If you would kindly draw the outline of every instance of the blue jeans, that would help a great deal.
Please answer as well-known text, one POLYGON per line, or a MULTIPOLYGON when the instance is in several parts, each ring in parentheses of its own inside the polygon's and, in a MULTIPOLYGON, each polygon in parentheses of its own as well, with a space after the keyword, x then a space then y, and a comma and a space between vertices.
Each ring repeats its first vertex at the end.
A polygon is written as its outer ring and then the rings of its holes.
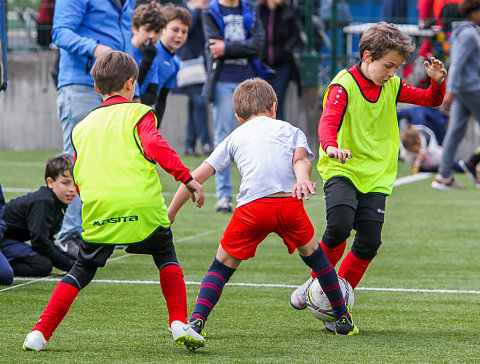
POLYGON ((273 67, 276 73, 273 77, 271 81, 269 81, 277 95, 278 103, 277 109, 276 118, 280 120, 285 120, 284 115, 284 107, 285 97, 289 82, 291 73, 291 67, 289 62, 278 67, 273 67))
MULTIPOLYGON (((232 102, 232 97, 235 89, 239 84, 235 82, 224 82, 218 81, 215 86, 215 93, 213 103, 211 104, 213 117, 214 133, 214 144, 215 148, 219 144, 233 131, 235 115, 232 102)), ((221 171, 217 171, 215 175, 216 193, 216 197, 219 199, 223 197, 232 198, 232 186, 230 182, 230 166, 221 171)))
POLYGON ((198 138, 203 146, 212 144, 211 142, 208 123, 208 115, 205 101, 201 93, 192 93, 188 95, 189 99, 188 104, 188 116, 186 134, 185 149, 194 149, 197 138, 198 138))
MULTIPOLYGON (((102 103, 103 100, 101 95, 97 93, 94 87, 85 85, 69 85, 63 87, 58 90, 57 105, 58 116, 61 122, 63 142, 63 153, 74 155, 74 151, 71 139, 71 135, 73 128, 95 108, 102 103)), ((58 238, 61 242, 69 234, 73 232, 81 233, 83 230, 81 226, 82 222, 81 213, 82 203, 77 195, 74 200, 68 207, 65 214, 60 232, 58 234, 58 238)))
POLYGON ((455 163, 454 159, 457 148, 464 136, 470 115, 472 115, 479 123, 480 119, 480 91, 473 92, 457 93, 451 107, 450 115, 450 119, 445 137, 443 141, 443 148, 442 159, 438 171, 442 176, 446 178, 450 176, 455 163))

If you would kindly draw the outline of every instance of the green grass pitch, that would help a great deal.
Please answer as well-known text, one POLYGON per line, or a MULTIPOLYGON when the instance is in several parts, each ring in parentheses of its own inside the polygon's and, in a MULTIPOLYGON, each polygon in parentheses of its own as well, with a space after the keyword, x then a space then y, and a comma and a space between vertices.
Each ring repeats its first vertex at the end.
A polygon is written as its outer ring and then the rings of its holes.
MULTIPOLYGON (((174 343, 168 330, 166 306, 158 282, 158 272, 150 256, 128 255, 118 249, 105 268, 99 269, 94 281, 78 296, 66 317, 48 344, 45 353, 22 352, 22 341, 42 312, 56 283, 63 275, 56 269, 48 280, 16 279, 12 287, 0 286, 0 363, 323 363, 480 363, 480 316, 477 311, 480 303, 479 224, 480 191, 464 176, 458 174, 457 179, 469 187, 462 191, 437 191, 430 187, 432 178, 396 187, 387 204, 382 247, 355 293, 354 317, 361 334, 351 337, 337 337, 326 332, 322 324, 307 311, 297 311, 289 306, 290 292, 307 278, 308 270, 296 253, 289 256, 279 237, 271 235, 260 245, 256 257, 242 264, 225 289, 221 299, 208 319, 206 346, 192 353, 174 343)), ((200 282, 211 263, 223 231, 231 217, 215 214, 214 180, 205 183, 208 198, 204 207, 198 210, 190 201, 180 212, 173 227, 177 253, 187 282, 188 306, 191 313, 200 282)), ((43 184, 44 165, 57 151, 23 151, 0 150, 0 182, 4 188, 7 201, 43 184)), ((320 238, 325 226, 325 211, 320 179, 314 167, 311 178, 320 184, 317 195, 304 205, 320 238)), ((171 199, 178 185, 171 176, 159 170, 167 202, 171 199)), ((191 169, 201 163, 202 158, 181 157, 191 169)), ((399 176, 409 175, 409 167, 400 162, 399 176)), ((233 184, 238 190, 239 174, 233 167, 233 184)))

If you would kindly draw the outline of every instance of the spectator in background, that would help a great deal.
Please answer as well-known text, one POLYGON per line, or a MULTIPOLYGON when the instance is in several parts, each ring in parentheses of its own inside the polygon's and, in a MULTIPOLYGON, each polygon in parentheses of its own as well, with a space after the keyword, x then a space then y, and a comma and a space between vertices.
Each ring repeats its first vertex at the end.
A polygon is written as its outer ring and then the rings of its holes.
POLYGON ((444 141, 442 158, 437 175, 432 183, 433 189, 448 190, 465 187, 454 180, 453 175, 454 158, 457 148, 464 136, 469 117, 474 116, 478 123, 480 119, 480 60, 478 56, 480 52, 480 0, 463 0, 460 4, 460 11, 464 14, 465 20, 454 24, 452 37, 451 60, 447 85, 447 92, 445 96, 443 106, 446 110, 450 110, 450 119, 444 141))
POLYGON ((154 108, 158 119, 158 128, 159 130, 164 114, 168 93, 175 87, 178 70, 181 62, 175 52, 186 42, 189 28, 191 24, 191 17, 190 13, 187 9, 169 4, 162 8, 162 13, 165 18, 166 24, 160 35, 160 41, 155 45, 157 49, 157 54, 154 60, 156 64, 158 72, 158 90, 154 108))
POLYGON ((201 13, 207 4, 208 0, 192 0, 185 4, 191 13, 192 19, 192 23, 190 27, 186 43, 178 50, 177 54, 181 60, 180 67, 177 77, 177 87, 176 92, 180 93, 184 93, 188 95, 188 114, 186 130, 185 147, 185 155, 197 155, 195 149, 197 138, 200 142, 202 147, 200 154, 209 154, 212 150, 212 145, 209 128, 207 107, 204 99, 201 94, 201 90, 206 79, 205 60, 203 54, 205 40, 202 27, 201 13))
POLYGON ((37 42, 40 46, 47 47, 52 43, 52 38, 51 31, 52 33, 53 20, 55 5, 55 0, 43 0, 40 5, 38 10, 37 21, 37 42))
POLYGON ((275 71, 275 74, 268 80, 277 94, 278 99, 277 114, 277 118, 281 120, 285 120, 284 109, 285 96, 288 85, 290 79, 294 79, 300 88, 298 71, 293 56, 293 49, 301 43, 299 25, 293 8, 288 4, 288 0, 260 0, 257 9, 257 13, 261 20, 265 31, 265 41, 263 49, 261 53, 261 60, 275 71))
POLYGON ((391 23, 397 23, 404 24, 408 23, 407 19, 408 19, 408 0, 382 0, 381 5, 381 19, 386 22, 391 23))
MULTIPOLYGON (((105 1, 101 0, 63 0, 56 3, 52 35, 53 41, 60 49, 60 58, 58 80, 57 86, 58 90, 57 103, 58 113, 62 128, 63 140, 63 152, 74 156, 74 151, 71 141, 71 134, 73 127, 85 117, 88 113, 102 102, 102 97, 96 92, 90 70, 96 58, 113 50, 121 50, 131 54, 131 25, 134 0, 105 1)), ((63 221, 62 227, 58 235, 59 244, 67 250, 70 244, 78 245, 81 239, 80 234, 82 232, 81 203, 77 196, 74 201, 68 208, 63 221)))
POLYGON ((6 228, 0 241, 0 251, 11 267, 15 276, 49 276, 53 267, 66 271, 70 270, 76 261, 76 257, 60 249, 54 242, 54 235, 59 231, 67 205, 71 203, 76 195, 75 187, 72 175, 73 167, 73 159, 68 153, 48 160, 45 171, 45 181, 47 185, 32 193, 19 197, 8 202, 5 207, 2 218, 6 228), (30 244, 25 243, 30 240, 30 244))
MULTIPOLYGON (((212 107, 214 131, 214 146, 216 146, 233 131, 235 115, 232 102, 233 91, 242 81, 255 76, 252 64, 252 59, 257 59, 264 45, 265 34, 260 20, 254 15, 254 11, 249 7, 246 0, 212 0, 202 13, 202 19, 204 34, 206 40, 205 48, 207 71, 207 79, 202 90, 202 94, 212 107)), ((215 174, 216 192, 217 200, 216 211, 220 213, 232 213, 232 186, 230 182, 230 166, 215 174)))
MULTIPOLYGON (((13 283, 14 274, 12 269, 7 259, 0 250, 0 285, 9 285, 13 283)), ((6 229, 6 225, 2 218, 5 207, 5 201, 1 185, 0 183, 0 242, 3 238, 3 234, 6 229)))
POLYGON ((158 87, 158 75, 157 64, 153 62, 157 52, 155 45, 159 39, 161 30, 164 28, 166 23, 161 10, 161 6, 158 2, 152 1, 152 2, 138 6, 133 13, 132 24, 132 45, 133 57, 139 68, 139 74, 136 87, 135 88, 134 101, 139 101, 147 105, 151 105, 155 103, 158 87))
POLYGON ((441 26, 444 31, 451 31, 451 24, 452 20, 462 18, 459 9, 459 4, 462 0, 418 0, 417 3, 419 27, 423 29, 433 25, 441 26))

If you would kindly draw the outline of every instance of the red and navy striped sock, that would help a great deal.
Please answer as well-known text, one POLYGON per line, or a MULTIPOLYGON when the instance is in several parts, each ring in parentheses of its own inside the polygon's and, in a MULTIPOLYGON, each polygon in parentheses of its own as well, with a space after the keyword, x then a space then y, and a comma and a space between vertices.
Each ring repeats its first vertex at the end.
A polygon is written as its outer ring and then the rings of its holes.
POLYGON ((203 278, 196 302, 193 314, 189 321, 192 321, 199 318, 206 321, 210 313, 218 301, 222 293, 224 285, 226 284, 235 271, 235 269, 229 267, 215 259, 205 277, 203 278))
POLYGON ((349 316, 338 280, 337 274, 333 266, 328 259, 319 245, 317 250, 308 257, 301 256, 305 263, 311 268, 330 302, 336 318, 337 319, 344 315, 349 316))

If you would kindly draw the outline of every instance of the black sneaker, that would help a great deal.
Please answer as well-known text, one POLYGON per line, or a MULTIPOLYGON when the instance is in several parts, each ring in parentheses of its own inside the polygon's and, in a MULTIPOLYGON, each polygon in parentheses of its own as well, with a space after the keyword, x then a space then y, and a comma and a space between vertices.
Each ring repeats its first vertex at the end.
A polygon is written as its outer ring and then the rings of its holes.
POLYGON ((202 319, 199 318, 189 322, 189 324, 192 328, 193 330, 199 334, 204 337, 206 337, 206 334, 204 330, 205 325, 205 321, 202 319))
POLYGON ((352 317, 347 317, 347 315, 342 315, 335 323, 335 331, 336 335, 354 335, 359 333, 358 329, 354 323, 352 317))
POLYGON ((477 183, 478 176, 477 178, 477 172, 475 166, 471 166, 469 163, 462 160, 459 160, 459 165, 466 175, 476 183, 477 183))
POLYGON ((64 251, 70 254, 76 258, 77 258, 80 244, 82 240, 81 234, 77 232, 73 232, 69 234, 68 234, 66 238, 63 240, 58 242, 59 247, 64 251))

